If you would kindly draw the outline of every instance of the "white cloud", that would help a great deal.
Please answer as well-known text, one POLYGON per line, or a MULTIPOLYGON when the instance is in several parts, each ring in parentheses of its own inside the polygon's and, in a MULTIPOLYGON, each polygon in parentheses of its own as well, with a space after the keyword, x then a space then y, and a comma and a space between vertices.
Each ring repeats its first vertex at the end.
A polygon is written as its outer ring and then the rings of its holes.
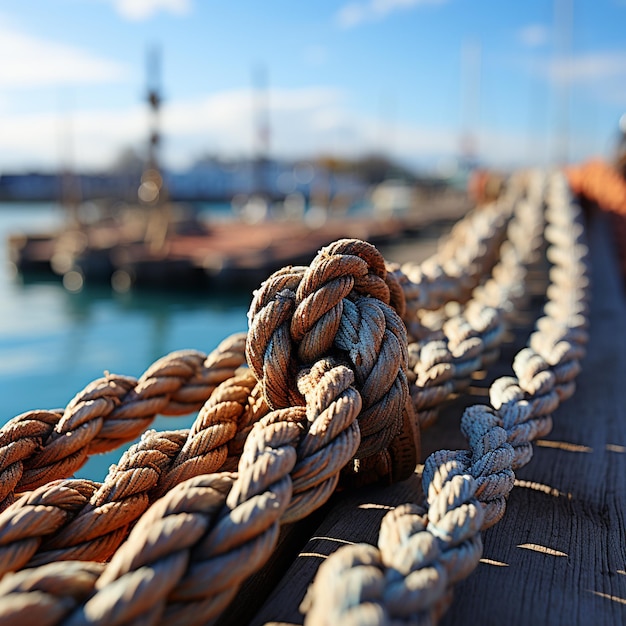
MULTIPOLYGON (((460 132, 453 124, 439 127, 417 123, 385 122, 375 115, 366 115, 354 110, 343 91, 322 86, 296 89, 272 89, 269 94, 271 129, 270 151, 273 156, 299 158, 321 153, 349 156, 375 151, 383 151, 409 162, 433 162, 437 158, 458 156, 460 149, 460 132)), ((138 104, 124 110, 78 111, 63 119, 53 113, 0 115, 0 171, 4 169, 14 171, 22 167, 57 168, 63 158, 67 164, 68 155, 63 153, 64 146, 73 145, 71 162, 78 170, 107 168, 124 148, 130 146, 142 152, 147 145, 149 121, 146 106, 138 104)), ((248 88, 221 92, 194 99, 165 102, 162 113, 163 160, 169 167, 183 168, 199 156, 210 153, 232 156, 251 155, 254 142, 254 101, 248 88)), ((493 132, 486 126, 476 135, 479 154, 502 166, 523 164, 527 156, 525 149, 511 151, 511 146, 529 146, 529 140, 524 133, 493 132)), ((536 162, 547 157, 544 137, 538 137, 532 155, 536 162)))
MULTIPOLYGON (((138 104, 124 109, 91 111, 75 109, 70 116, 56 113, 11 113, 7 111, 0 118, 0 168, 41 167, 56 168, 61 160, 70 158, 77 168, 106 168, 124 147, 131 146, 143 151, 148 135, 148 112, 146 106, 138 104), (73 146, 71 157, 62 153, 68 143, 73 146)), ((162 110, 163 159, 172 166, 183 166, 199 154, 217 152, 229 155, 250 154, 253 144, 254 122, 254 100, 248 88, 222 92, 195 99, 166 101, 162 110)), ((270 115, 272 126, 272 148, 277 155, 292 152, 295 146, 304 153, 317 147, 317 139, 311 121, 317 111, 342 107, 343 92, 325 86, 295 89, 274 89, 269 93, 270 115)), ((333 134, 332 128, 325 135, 333 134)))
POLYGON ((443 4, 449 0, 369 0, 361 2, 351 2, 343 6, 337 13, 335 17, 337 24, 343 28, 351 28, 365 22, 378 21, 397 11, 410 9, 422 5, 430 5, 443 4))
MULTIPOLYGON (((409 158, 454 153, 458 142, 453 129, 437 129, 407 125, 384 125, 377 116, 362 115, 351 108, 344 92, 333 88, 320 86, 294 89, 272 89, 269 94, 271 133, 270 154, 280 157, 306 157, 323 152, 341 155, 353 155, 367 151, 386 149, 395 155, 409 158)), ((63 158, 66 164, 70 155, 63 153, 63 148, 69 144, 73 146, 71 160, 78 169, 95 169, 109 166, 124 147, 131 146, 142 151, 146 145, 148 130, 148 113, 145 106, 138 105, 122 110, 76 111, 62 119, 57 113, 0 115, 0 169, 15 170, 23 167, 57 168, 63 158)), ((165 102, 162 113, 163 161, 171 167, 184 167, 201 154, 218 153, 226 156, 251 155, 254 142, 254 100, 248 88, 222 92, 195 99, 165 102)))
POLYGON ((176 15, 188 15, 191 11, 191 0, 111 0, 115 9, 123 18, 134 21, 138 21, 148 19, 161 11, 170 13, 176 15))
POLYGON ((85 50, 59 42, 35 37, 17 30, 6 23, 0 21, 0 57, 6 61, 0 64, 0 88, 35 87, 66 84, 97 83, 109 82, 122 79, 126 74, 126 68, 119 63, 96 56, 85 50))
POLYGON ((545 62, 537 66, 537 71, 556 83, 561 84, 588 84, 608 79, 626 75, 626 51, 616 51, 612 52, 593 52, 557 58, 545 62))
POLYGON ((525 47, 539 47, 544 45, 549 42, 550 34, 548 27, 542 24, 530 24, 520 29, 517 34, 519 40, 525 47))
POLYGON ((67 164, 70 160, 75 167, 99 167, 108 165, 124 145, 135 144, 143 139, 147 132, 146 113, 141 106, 121 111, 75 111, 70 117, 52 113, 6 114, 0 117, 0 154, 3 160, 0 164, 2 169, 15 170, 23 167, 46 168, 56 168, 62 163, 67 164), (67 153, 67 145, 72 145, 72 155, 67 153))
MULTIPOLYGON (((221 92, 201 99, 172 103, 165 108, 163 118, 167 146, 176 152, 173 159, 178 165, 203 152, 216 152, 233 155, 250 153, 255 140, 254 120, 256 119, 254 98, 248 89, 221 92)), ((281 155, 293 154, 295 150, 305 154, 315 150, 320 141, 325 142, 324 132, 320 138, 315 121, 320 112, 343 110, 344 93, 339 90, 322 86, 293 89, 272 88, 268 94, 270 126, 270 142, 272 153, 281 155)), ((332 135, 332 128, 325 135, 332 135)))

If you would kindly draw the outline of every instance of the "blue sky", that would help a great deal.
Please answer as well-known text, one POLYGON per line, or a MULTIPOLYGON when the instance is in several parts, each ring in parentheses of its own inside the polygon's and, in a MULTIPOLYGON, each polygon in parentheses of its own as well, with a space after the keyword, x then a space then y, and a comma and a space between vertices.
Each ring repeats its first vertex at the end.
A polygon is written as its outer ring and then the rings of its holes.
POLYGON ((144 151, 148 120, 145 98, 146 50, 155 45, 161 46, 163 103, 163 162, 180 169, 202 154, 250 155, 254 147, 253 73, 264 67, 270 124, 270 150, 274 156, 304 158, 321 152, 346 156, 379 150, 413 165, 431 168, 455 159, 468 136, 481 161, 499 167, 551 163, 566 154, 571 162, 611 153, 620 116, 626 111, 626 0, 569 0, 509 2, 505 0, 228 0, 0 0, 0 171, 71 164, 80 169, 107 167, 126 146, 144 151))

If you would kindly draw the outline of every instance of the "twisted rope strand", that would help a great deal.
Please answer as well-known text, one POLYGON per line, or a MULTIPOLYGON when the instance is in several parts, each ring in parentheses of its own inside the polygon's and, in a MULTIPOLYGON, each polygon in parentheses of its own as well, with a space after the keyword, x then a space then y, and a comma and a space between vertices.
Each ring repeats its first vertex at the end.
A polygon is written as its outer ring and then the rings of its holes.
POLYGON ((416 463, 417 433, 407 402, 408 394, 406 331, 398 312, 388 304, 393 301, 402 311, 404 307, 397 278, 388 276, 384 260, 374 246, 363 241, 341 239, 321 250, 308 268, 290 267, 273 274, 255 294, 249 313, 247 356, 251 368, 259 380, 268 403, 273 409, 304 404, 296 383, 297 373, 302 366, 310 365, 324 355, 348 362, 356 375, 356 386, 364 403, 360 418, 361 444, 351 469, 345 470, 346 481, 366 482, 378 479, 380 467, 387 467, 387 473, 399 478, 411 474, 416 463), (409 446, 398 443, 406 437, 413 440, 409 446), (397 449, 411 450, 413 454, 398 454, 397 449))
POLYGON ((52 561, 73 559, 101 561, 109 558, 128 534, 131 526, 144 512, 149 504, 175 485, 191 477, 221 470, 227 460, 228 448, 239 431, 251 429, 251 420, 257 421, 267 409, 265 404, 258 406, 253 394, 257 383, 251 372, 244 372, 219 385, 199 413, 190 431, 161 432, 149 431, 123 455, 119 463, 112 466, 102 486, 88 481, 63 481, 48 484, 17 501, 0 515, 0 574, 19 569, 27 563, 37 565, 52 561), (73 497, 71 511, 66 503, 68 490, 77 489, 82 493, 88 483, 90 493, 79 502, 73 497), (29 524, 22 524, 25 509, 29 511, 29 524))
POLYGON ((453 227, 452 231, 441 243, 437 253, 419 265, 408 263, 402 265, 401 270, 410 280, 401 284, 405 290, 407 314, 407 327, 412 338, 420 340, 423 331, 418 321, 424 311, 433 311, 440 308, 446 303, 453 300, 464 302, 468 299, 472 291, 480 282, 483 276, 489 272, 497 260, 499 248, 504 238, 506 226, 512 210, 519 198, 522 191, 522 181, 512 178, 503 197, 497 202, 482 208, 471 211, 453 227))
POLYGON ((0 484, 2 484, 0 510, 12 503, 14 492, 28 491, 56 479, 68 477, 82 466, 90 455, 111 450, 141 434, 158 413, 173 415, 185 414, 199 409, 220 382, 231 377, 235 370, 245 363, 244 348, 245 335, 239 333, 224 340, 208 357, 201 352, 188 350, 175 352, 154 363, 139 379, 109 374, 91 383, 71 400, 64 411, 31 411, 12 418, 0 431, 0 484))
POLYGON ((426 428, 432 425, 437 418, 441 405, 455 393, 462 391, 469 384, 471 374, 480 368, 484 368, 497 359, 498 347, 503 338, 507 313, 512 312, 514 303, 519 305, 526 294, 524 288, 526 268, 537 261, 538 252, 542 244, 541 230, 543 225, 542 196, 536 191, 528 194, 534 201, 522 200, 515 205, 507 229, 509 239, 502 244, 500 261, 494 266, 492 277, 474 289, 473 298, 469 300, 463 313, 457 313, 442 324, 441 332, 409 345, 410 364, 411 395, 420 426, 426 428))
MULTIPOLYGON (((462 430, 468 441, 469 451, 435 453, 427 459, 423 474, 424 491, 427 495, 425 512, 409 507, 387 515, 382 526, 378 547, 359 545, 342 547, 324 562, 301 608, 307 611, 305 623, 309 625, 337 623, 345 617, 358 623, 383 624, 410 619, 412 623, 434 623, 451 599, 451 584, 469 574, 475 567, 481 554, 480 531, 496 523, 504 513, 506 496, 513 487, 513 470, 529 461, 532 454, 532 439, 551 430, 551 413, 568 392, 556 392, 557 353, 572 362, 584 353, 588 284, 587 249, 584 243, 584 230, 576 227, 581 221, 580 210, 570 197, 562 177, 555 175, 549 180, 546 219, 560 225, 561 235, 551 237, 551 244, 565 251, 551 256, 557 263, 549 273, 554 287, 544 309, 546 314, 533 337, 535 344, 543 345, 542 336, 552 339, 558 327, 559 352, 552 353, 552 365, 530 347, 518 353, 514 366, 518 378, 499 379, 491 387, 491 397, 496 410, 486 406, 469 407, 462 417, 462 430), (342 576, 349 576, 350 592, 341 597, 330 591, 338 585, 342 576), (565 297, 572 284, 576 286, 575 297, 565 297)), ((567 386, 574 383, 570 378, 560 384, 567 386)))
MULTIPOLYGON (((246 441, 239 466, 239 475, 214 530, 194 550, 194 558, 204 561, 190 565, 188 573, 175 588, 169 587, 172 597, 164 611, 173 615, 193 613, 195 619, 202 619, 220 608, 225 597, 233 594, 242 580, 265 560, 275 544, 279 517, 286 511, 285 519, 292 522, 327 500, 337 483, 339 471, 355 454, 360 443, 360 429, 355 421, 361 410, 361 395, 348 389, 354 380, 354 373, 344 366, 317 364, 301 377, 300 392, 311 398, 307 402, 311 427, 301 446, 295 449, 305 424, 304 407, 278 409, 259 422, 246 441), (229 563, 245 554, 251 570, 243 569, 224 586, 212 584, 211 597, 207 597, 207 585, 197 581, 211 579, 229 563), (329 389, 323 393, 313 392, 312 381, 316 390, 321 384, 329 389), (289 507, 294 487, 296 496, 289 507), (294 469, 294 482, 288 474, 294 469)), ((352 328, 367 325, 367 320, 377 320, 369 329, 368 340, 375 327, 382 357, 394 366, 379 377, 389 382, 379 389, 369 384, 370 370, 379 361, 368 357, 358 345, 347 346, 351 332, 345 329, 338 340, 339 354, 352 358, 362 368, 358 371, 373 406, 386 400, 385 396, 399 393, 400 401, 391 408, 400 416, 406 406, 406 339, 403 326, 393 309, 373 296, 365 300, 359 293, 369 291, 389 300, 389 289, 382 277, 385 271, 384 263, 374 248, 362 242, 341 242, 331 252, 323 251, 320 261, 331 280, 341 279, 341 273, 354 267, 360 272, 356 279, 354 300, 346 301, 346 306, 366 321, 347 315, 352 328), (362 254, 356 258, 341 254, 342 250, 362 254), (370 307, 378 301, 383 310, 370 307), (369 265, 363 266, 363 259, 369 259, 369 265)), ((109 582, 117 589, 117 574, 104 573, 106 584, 102 593, 97 593, 72 620, 89 621, 95 607, 107 602, 109 582)), ((135 562, 137 557, 124 557, 125 552, 134 550, 136 534, 131 534, 129 540, 116 552, 112 563, 135 562)), ((138 574, 126 570, 123 574, 132 586, 138 574)), ((300 316, 303 320, 312 313, 302 304, 300 316)), ((317 343, 305 340, 306 350, 318 349, 317 343)), ((300 295, 304 303, 310 295, 302 288, 300 295)), ((149 608, 149 616, 157 615, 158 610, 154 605, 149 608)), ((166 555, 166 559, 183 562, 177 555, 166 555)), ((112 619, 112 609, 109 605, 105 612, 107 619, 112 619)), ((250 353, 262 353, 252 344, 250 353)), ((344 309, 343 301, 332 306, 344 309)), ((141 521, 137 532, 145 532, 141 521)), ((322 282, 318 289, 327 294, 322 282)), ((148 586, 140 576, 141 586, 148 586)))
MULTIPOLYGON (((439 328, 427 329, 407 294, 418 294, 420 287, 386 264, 371 244, 343 239, 322 250, 309 268, 286 268, 268 279, 255 294, 249 315, 250 326, 245 351, 254 379, 231 378, 244 353, 241 340, 221 372, 227 382, 208 401, 192 431, 149 435, 135 449, 138 459, 118 464, 127 477, 120 482, 63 481, 22 498, 10 515, 0 515, 0 565, 32 553, 49 536, 36 559, 58 558, 73 535, 94 540, 103 555, 135 523, 135 512, 163 491, 167 493, 143 514, 104 570, 90 563, 67 562, 67 570, 81 581, 65 586, 64 573, 48 564, 5 576, 0 583, 0 622, 37 614, 37 600, 48 609, 42 623, 92 624, 155 623, 172 620, 193 624, 214 620, 233 598, 244 579, 264 563, 275 546, 279 525, 300 519, 329 499, 343 473, 349 477, 385 473, 397 478, 416 463, 416 425, 409 387, 421 358, 432 365, 422 370, 423 380, 445 379, 441 391, 433 384, 433 396, 462 391, 472 370, 491 360, 502 334, 502 316, 512 312, 508 301, 526 296, 516 285, 539 255, 541 224, 536 211, 544 198, 543 184, 532 178, 524 202, 514 184, 497 219, 487 211, 457 229, 461 262, 452 260, 450 245, 423 271, 436 286, 426 298, 437 308, 454 294, 461 305, 448 305, 439 328), (226 472, 187 478, 195 472, 234 461, 246 432, 237 475, 226 472), (422 333, 419 345, 410 346, 400 315, 422 333), (32 533, 15 533, 14 520, 32 520, 32 533), (226 418, 210 422, 210 408, 224 405, 226 418), (119 510, 110 533, 102 515, 107 510, 119 510), (95 493, 102 495, 99 516, 92 516, 95 493), (152 442, 161 437, 165 448, 158 454, 152 442), (400 446, 403 438, 412 444, 408 453, 400 446), (57 523, 66 528, 54 534, 57 523)), ((426 460, 422 479, 426 506, 404 505, 384 518, 378 546, 351 546, 326 560, 304 604, 310 608, 306 623, 434 623, 452 600, 452 586, 474 570, 482 551, 480 531, 501 519, 516 469, 531 460, 533 439, 550 431, 552 410, 571 394, 586 342, 588 285, 584 228, 561 178, 552 178, 545 195, 551 283, 543 317, 513 365, 515 376, 497 380, 490 388, 491 406, 469 407, 461 421, 470 450, 436 452, 426 460)), ((47 467, 72 467, 87 450, 105 448, 131 431, 124 420, 141 419, 146 408, 177 412, 197 401, 207 375, 197 353, 185 352, 178 361, 154 364, 140 381, 111 376, 112 386, 96 381, 68 405, 59 430, 59 412, 35 412, 26 420, 42 439, 19 438, 20 419, 7 430, 6 477, 19 486, 22 458, 31 459, 33 485, 47 467), (70 433, 69 454, 61 457, 57 431, 70 433), (100 414, 107 411, 117 417, 109 424, 100 414), (191 370, 190 386, 177 381, 191 370)), ((87 550, 86 541, 77 544, 76 553, 87 550)))
MULTIPOLYGON (((160 535, 166 532, 164 512, 169 510, 168 502, 197 483, 192 478, 171 490, 139 522, 126 542, 116 553, 97 585, 97 592, 68 623, 110 623, 114 611, 124 615, 123 620, 140 618, 133 598, 131 602, 110 592, 110 588, 123 589, 125 580, 132 581, 146 568, 155 576, 155 581, 142 573, 146 599, 150 584, 153 593, 163 594, 162 587, 166 582, 156 580, 169 562, 185 562, 186 566, 168 573, 166 599, 159 605, 163 620, 171 619, 190 624, 201 624, 217 615, 233 597, 242 581, 264 563, 275 546, 279 522, 294 521, 320 505, 332 492, 342 463, 347 463, 358 447, 359 439, 356 418, 360 408, 360 396, 350 385, 355 378, 348 368, 324 361, 302 375, 301 386, 309 398, 307 406, 276 410, 263 418, 252 430, 246 442, 239 466, 239 472, 228 494, 208 522, 198 508, 204 531, 185 543, 188 556, 182 559, 179 542, 166 539, 160 535), (317 465, 316 471, 309 473, 307 482, 303 480, 302 468, 312 464, 317 465), (160 549, 153 557, 145 541, 147 536, 160 549), (319 451, 326 447, 330 448, 323 463, 316 463, 319 451), (330 475, 328 463, 335 466, 334 476, 330 475), (312 424, 303 436, 308 421, 312 424)), ((144 605, 143 611, 152 616, 156 610, 154 605, 144 605)), ((181 519, 175 528, 185 534, 186 520, 181 519)), ((222 474, 201 477, 202 481, 218 480, 222 474)))

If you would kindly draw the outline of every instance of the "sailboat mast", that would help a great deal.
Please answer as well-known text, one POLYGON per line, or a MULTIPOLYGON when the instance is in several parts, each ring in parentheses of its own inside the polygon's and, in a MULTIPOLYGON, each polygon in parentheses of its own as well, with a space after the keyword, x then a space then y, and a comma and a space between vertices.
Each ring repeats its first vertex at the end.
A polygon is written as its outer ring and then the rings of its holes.
POLYGON ((258 65, 253 72, 253 91, 254 141, 253 151, 254 155, 254 193, 262 196, 268 193, 266 177, 267 164, 269 159, 270 141, 269 104, 267 71, 264 65, 258 65))
POLYGON ((149 51, 147 59, 147 100, 150 112, 150 128, 147 163, 149 169, 159 170, 159 163, 158 152, 161 141, 159 128, 160 106, 162 102, 160 84, 160 75, 161 57, 160 48, 155 46, 149 51))
POLYGON ((554 14, 556 37, 556 67, 561 69, 555 77, 556 89, 555 97, 556 103, 556 117, 554 126, 555 132, 555 162, 559 165, 568 164, 570 147, 569 142, 569 116, 570 80, 573 22, 573 9, 572 0, 554 0, 554 14))
POLYGON ((463 166, 475 167, 478 152, 478 139, 477 135, 480 115, 482 50, 479 41, 469 40, 463 43, 461 51, 461 79, 462 83, 461 106, 461 131, 460 144, 461 158, 463 166))

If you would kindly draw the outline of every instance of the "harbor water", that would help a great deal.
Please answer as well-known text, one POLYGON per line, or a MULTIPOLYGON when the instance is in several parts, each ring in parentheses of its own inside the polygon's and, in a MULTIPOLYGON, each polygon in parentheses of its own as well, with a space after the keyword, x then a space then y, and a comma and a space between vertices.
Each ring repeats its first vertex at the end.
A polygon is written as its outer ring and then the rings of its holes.
MULTIPOLYGON (((247 329, 246 314, 251 297, 251 293, 194 293, 175 291, 132 292, 119 294, 107 287, 86 285, 79 293, 69 293, 58 280, 26 278, 13 272, 8 260, 7 235, 19 232, 45 232, 63 223, 64 215, 60 207, 54 204, 5 204, 0 204, 0 406, 2 423, 28 410, 62 408, 87 384, 106 372, 139 377, 151 363, 171 351, 190 348, 209 352, 231 333, 247 329)), ((108 454, 92 457, 76 476, 102 481, 110 465, 118 460, 126 446, 108 454)), ((195 415, 183 417, 157 417, 153 428, 171 430, 189 427, 195 415)))

